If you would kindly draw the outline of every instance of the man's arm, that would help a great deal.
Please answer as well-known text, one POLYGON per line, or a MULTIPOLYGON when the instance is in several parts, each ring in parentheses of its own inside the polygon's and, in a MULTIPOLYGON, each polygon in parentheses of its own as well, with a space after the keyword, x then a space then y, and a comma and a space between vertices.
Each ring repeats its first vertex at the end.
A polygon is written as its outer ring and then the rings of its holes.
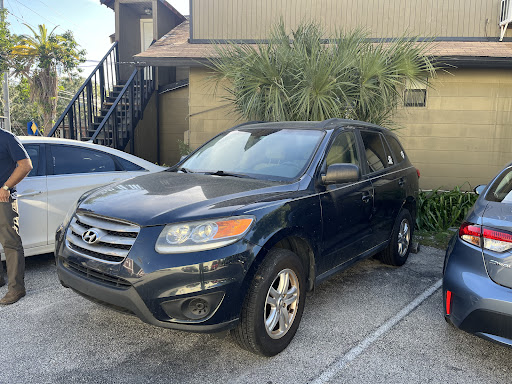
MULTIPOLYGON (((4 185, 8 186, 11 190, 14 187, 29 174, 32 169, 32 163, 30 159, 22 159, 17 162, 18 165, 4 185)), ((0 188, 0 202, 8 202, 10 195, 10 191, 0 188)))

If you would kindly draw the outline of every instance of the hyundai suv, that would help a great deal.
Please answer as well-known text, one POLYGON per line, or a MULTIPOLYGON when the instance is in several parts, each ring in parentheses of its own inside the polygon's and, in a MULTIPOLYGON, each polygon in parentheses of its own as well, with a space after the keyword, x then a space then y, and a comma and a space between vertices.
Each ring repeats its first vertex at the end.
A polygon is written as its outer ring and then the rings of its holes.
POLYGON ((163 172, 141 176, 94 190, 83 195, 68 214, 56 235, 56 256, 58 275, 63 285, 92 300, 135 315, 149 324, 180 330, 212 333, 230 330, 241 346, 255 353, 272 357, 287 347, 296 332, 304 309, 306 293, 323 280, 360 260, 376 255, 385 263, 397 266, 404 264, 408 258, 415 219, 419 172, 412 166, 396 136, 387 129, 354 120, 331 119, 321 122, 245 123, 221 133, 174 166, 163 172))

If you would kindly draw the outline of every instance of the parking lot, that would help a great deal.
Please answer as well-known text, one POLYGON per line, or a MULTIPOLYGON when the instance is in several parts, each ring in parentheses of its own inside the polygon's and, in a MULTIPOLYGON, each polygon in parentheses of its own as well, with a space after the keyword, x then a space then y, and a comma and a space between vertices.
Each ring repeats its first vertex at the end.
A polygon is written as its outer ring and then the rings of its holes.
MULTIPOLYGON (((267 384, 288 383, 442 383, 509 383, 512 375, 512 349, 500 346, 457 330, 446 323, 442 315, 442 300, 439 288, 444 252, 424 247, 401 268, 388 267, 373 259, 362 262, 319 286, 308 296, 301 325, 291 345, 281 354, 272 358, 258 357, 240 349, 229 336, 222 338, 209 335, 193 334, 157 328, 143 323, 137 318, 121 314, 89 302, 58 283, 52 254, 27 258, 27 296, 16 304, 0 308, 0 342, 2 353, 1 383, 257 383, 267 384)), ((3 286, 0 296, 7 290, 3 286)))

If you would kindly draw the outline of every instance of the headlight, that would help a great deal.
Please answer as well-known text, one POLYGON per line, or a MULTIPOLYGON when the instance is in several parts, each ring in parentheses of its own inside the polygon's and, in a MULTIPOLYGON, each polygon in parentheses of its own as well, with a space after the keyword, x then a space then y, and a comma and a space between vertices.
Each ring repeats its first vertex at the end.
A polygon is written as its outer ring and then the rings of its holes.
POLYGON ((235 242, 243 237, 248 231, 254 221, 254 217, 250 216, 238 216, 233 217, 167 225, 163 230, 158 238, 154 249, 159 253, 166 254, 195 252, 213 249, 225 246, 235 242))

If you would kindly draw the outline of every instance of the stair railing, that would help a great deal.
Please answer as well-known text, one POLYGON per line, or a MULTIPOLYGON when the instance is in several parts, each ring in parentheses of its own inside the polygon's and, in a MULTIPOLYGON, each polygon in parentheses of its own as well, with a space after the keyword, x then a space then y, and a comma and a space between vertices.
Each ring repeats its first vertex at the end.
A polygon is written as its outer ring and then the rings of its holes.
POLYGON ((142 118, 144 110, 155 89, 155 67, 144 67, 135 69, 98 127, 92 136, 90 140, 95 143, 115 148, 124 150, 129 141, 130 144, 130 153, 134 154, 134 131, 137 124, 142 118))
POLYGON ((72 99, 51 130, 48 135, 49 136, 80 140, 84 137, 88 137, 94 130, 93 124, 101 118, 101 108, 104 102, 107 98, 114 90, 115 86, 119 84, 119 59, 118 44, 116 41, 100 61, 81 87, 77 93, 72 99))

